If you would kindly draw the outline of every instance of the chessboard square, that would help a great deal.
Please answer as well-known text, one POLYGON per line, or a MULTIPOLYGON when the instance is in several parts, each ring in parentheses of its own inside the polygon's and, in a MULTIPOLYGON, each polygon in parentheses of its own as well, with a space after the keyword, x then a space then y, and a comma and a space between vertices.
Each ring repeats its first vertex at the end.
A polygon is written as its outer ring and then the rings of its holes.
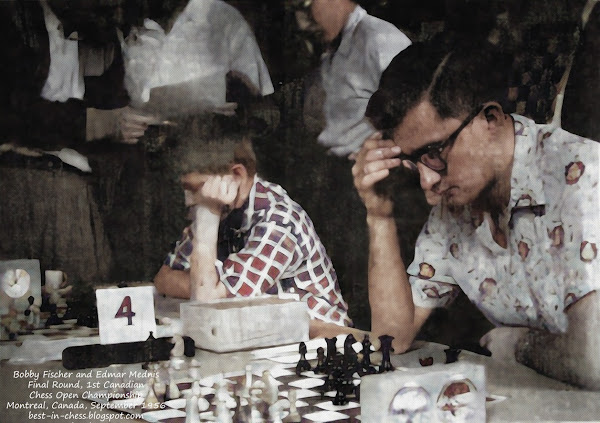
POLYGON ((153 423, 159 422, 163 420, 174 418, 184 417, 187 415, 184 411, 173 409, 163 409, 165 410, 160 410, 147 412, 142 414, 143 419, 149 422, 155 422, 153 423))
POLYGON ((184 398, 178 398, 180 399, 169 400, 164 402, 165 405, 170 408, 175 409, 185 409, 186 405, 186 399, 184 398))
POLYGON ((344 405, 335 405, 330 401, 319 403, 315 406, 325 410, 332 411, 339 411, 351 409, 359 407, 360 405, 359 403, 351 401, 344 405))
POLYGON ((325 381, 321 379, 311 378, 308 378, 304 379, 300 379, 289 383, 288 385, 298 388, 303 389, 309 389, 320 386, 324 385, 325 381))
POLYGON ((314 373, 314 371, 310 370, 312 371, 306 371, 301 373, 302 376, 312 378, 325 378, 328 376, 325 374, 318 374, 314 373))
MULTIPOLYGON (((274 378, 278 378, 284 376, 290 376, 295 374, 295 373, 285 368, 277 366, 278 367, 273 367, 269 369, 269 370, 271 374, 274 378)), ((255 376, 257 376, 261 377, 262 375, 263 370, 257 370, 253 372, 255 376)))
POLYGON ((310 420, 316 422, 330 422, 349 418, 349 416, 335 411, 320 411, 318 412, 310 413, 303 416, 303 420, 304 419, 310 420))
MULTIPOLYGON (((268 357, 269 360, 285 364, 293 364, 297 363, 300 359, 301 358, 300 354, 294 354, 290 355, 273 357, 268 357)), ((315 352, 307 352, 305 356, 306 360, 313 360, 317 358, 317 353, 315 352)))
MULTIPOLYGON (((297 390, 296 391, 296 398, 298 399, 315 397, 320 396, 320 393, 311 390, 303 389, 299 389, 297 390)), ((279 395, 284 397, 287 398, 290 392, 286 391, 281 391, 279 395)))
POLYGON ((145 399, 144 397, 140 396, 133 396, 132 398, 120 399, 113 400, 112 399, 111 404, 117 408, 120 408, 131 409, 142 405, 145 399))

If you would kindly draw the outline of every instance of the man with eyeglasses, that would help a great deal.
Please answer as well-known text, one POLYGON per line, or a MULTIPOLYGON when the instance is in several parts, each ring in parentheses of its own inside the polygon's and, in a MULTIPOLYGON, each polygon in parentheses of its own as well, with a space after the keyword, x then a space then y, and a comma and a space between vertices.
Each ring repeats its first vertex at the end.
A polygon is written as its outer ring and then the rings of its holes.
POLYGON ((443 48, 421 44, 409 47, 391 62, 368 106, 366 115, 380 132, 366 142, 353 169, 355 185, 367 209, 367 224, 370 238, 369 289, 373 332, 393 335, 396 352, 406 351, 433 308, 447 306, 461 289, 496 327, 480 340, 496 358, 516 360, 554 378, 588 388, 600 389, 599 333, 600 307, 596 290, 600 285, 600 259, 596 253, 600 240, 599 160, 600 144, 549 125, 539 125, 523 116, 505 114, 500 101, 505 90, 504 69, 496 52, 489 46, 443 48), (427 200, 433 209, 417 240, 414 261, 406 268, 401 258, 391 200, 373 188, 397 166, 417 172, 427 200))

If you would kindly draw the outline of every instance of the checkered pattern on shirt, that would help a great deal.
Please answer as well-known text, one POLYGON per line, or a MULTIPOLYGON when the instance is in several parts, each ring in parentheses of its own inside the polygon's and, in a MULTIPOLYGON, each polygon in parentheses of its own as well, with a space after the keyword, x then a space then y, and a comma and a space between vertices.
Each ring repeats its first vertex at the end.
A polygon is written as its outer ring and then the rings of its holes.
MULTIPOLYGON (((347 305, 342 297, 335 271, 322 243, 316 233, 311 220, 303 209, 288 196, 284 189, 277 185, 264 181, 257 177, 252 188, 241 228, 246 243, 240 251, 230 254, 223 262, 217 261, 216 266, 220 280, 227 287, 229 296, 253 296, 263 294, 297 294, 302 301, 306 301, 312 318, 343 325, 351 324, 347 311, 347 305)), ((186 228, 181 239, 166 259, 165 264, 176 270, 189 270, 189 257, 192 251, 192 232, 186 228)))

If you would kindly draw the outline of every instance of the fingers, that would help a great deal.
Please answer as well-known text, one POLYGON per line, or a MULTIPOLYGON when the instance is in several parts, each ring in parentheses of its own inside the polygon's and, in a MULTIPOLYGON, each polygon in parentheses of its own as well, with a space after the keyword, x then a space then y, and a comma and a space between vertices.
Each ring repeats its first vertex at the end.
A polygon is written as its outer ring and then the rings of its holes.
POLYGON ((149 125, 156 124, 160 121, 156 116, 144 114, 130 107, 126 107, 123 111, 120 118, 119 123, 121 135, 121 141, 125 143, 132 144, 137 143, 140 137, 142 137, 149 125))
POLYGON ((208 178, 202 187, 201 191, 201 195, 205 198, 207 202, 211 202, 222 207, 223 206, 232 206, 238 194, 240 183, 231 175, 220 176, 219 174, 208 178))

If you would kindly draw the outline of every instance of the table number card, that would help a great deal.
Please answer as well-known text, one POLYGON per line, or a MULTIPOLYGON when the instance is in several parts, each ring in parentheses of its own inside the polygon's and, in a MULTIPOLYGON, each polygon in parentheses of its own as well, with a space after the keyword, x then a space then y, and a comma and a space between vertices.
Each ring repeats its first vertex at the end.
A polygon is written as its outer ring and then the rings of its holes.
POLYGON ((154 287, 150 286, 139 287, 100 289, 96 290, 99 325, 100 344, 109 344, 144 341, 149 337, 151 331, 156 333, 153 291, 154 287))

